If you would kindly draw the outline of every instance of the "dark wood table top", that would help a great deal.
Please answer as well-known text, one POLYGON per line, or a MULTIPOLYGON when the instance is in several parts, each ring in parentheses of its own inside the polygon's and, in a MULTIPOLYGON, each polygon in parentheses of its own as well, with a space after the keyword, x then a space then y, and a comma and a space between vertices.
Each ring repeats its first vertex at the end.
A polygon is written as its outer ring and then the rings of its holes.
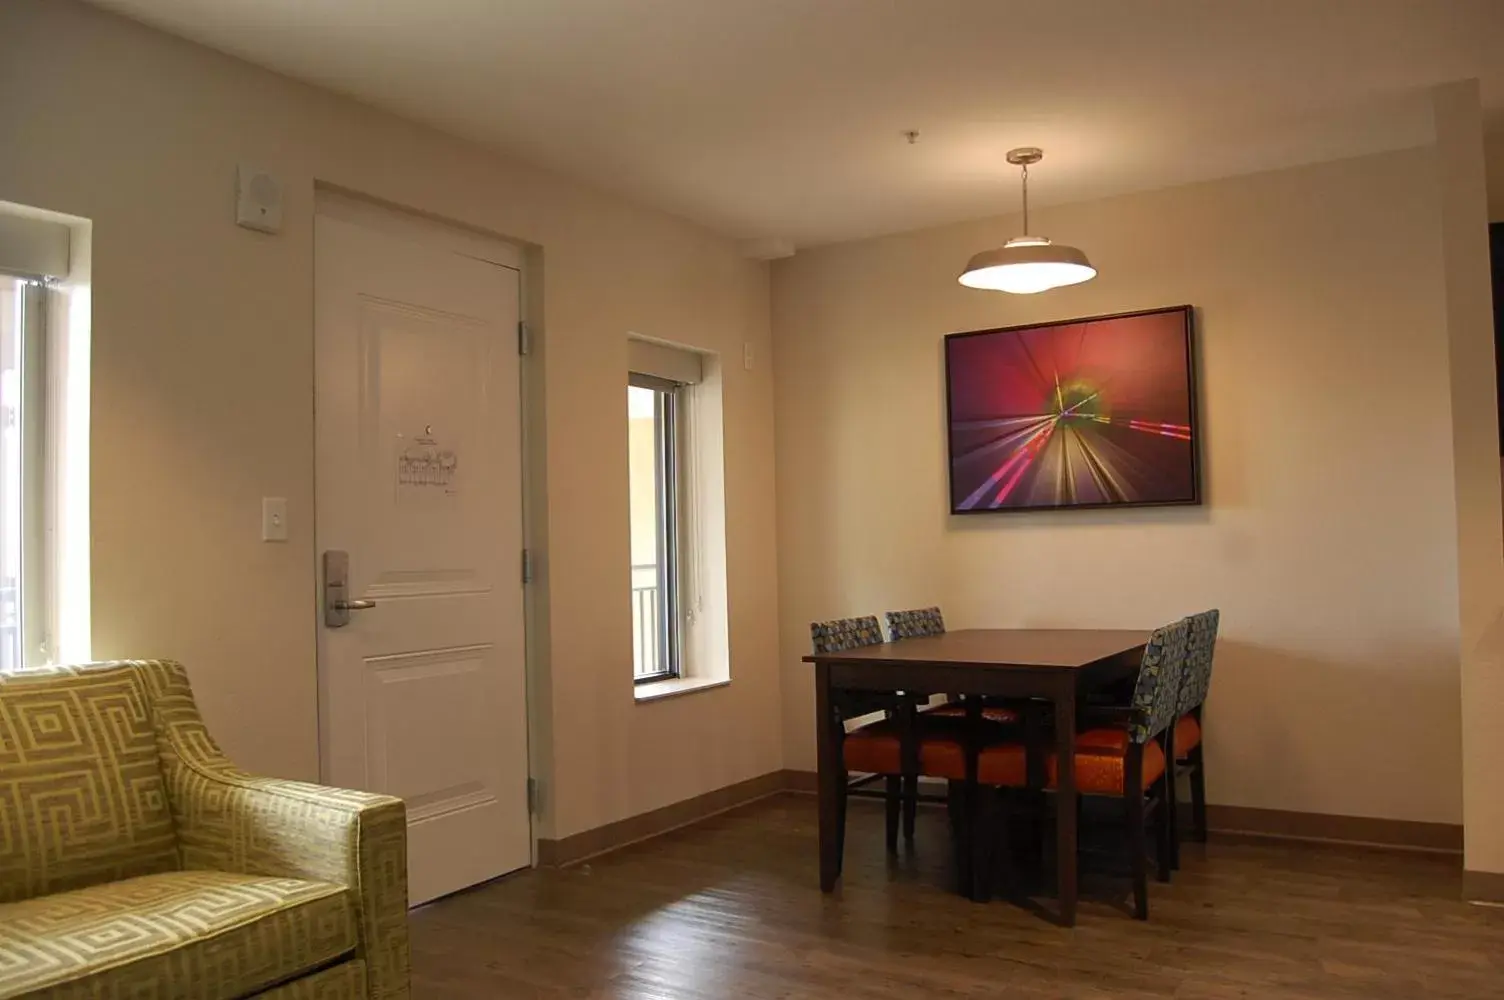
POLYGON ((1080 669, 1146 645, 1152 633, 1148 630, 1034 629, 968 629, 827 653, 806 655, 804 662, 883 665, 927 664, 987 668, 1007 667, 1031 669, 1080 669))

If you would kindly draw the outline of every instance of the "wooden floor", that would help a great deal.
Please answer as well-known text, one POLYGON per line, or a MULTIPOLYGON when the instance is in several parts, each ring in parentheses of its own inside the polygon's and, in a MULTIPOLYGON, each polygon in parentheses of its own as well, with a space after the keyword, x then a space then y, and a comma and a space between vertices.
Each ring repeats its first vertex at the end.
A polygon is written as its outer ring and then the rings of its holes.
POLYGON ((1219 1000, 1234 998, 1504 998, 1504 911, 1459 903, 1460 872, 1456 858, 1286 843, 1245 841, 1189 847, 1172 886, 1151 883, 1151 921, 1136 923, 1122 909, 1127 883, 1104 875, 1084 880, 1079 925, 1065 930, 1012 903, 971 904, 950 891, 943 812, 922 813, 915 854, 890 863, 883 852, 880 803, 853 802, 843 887, 829 898, 818 892, 814 799, 787 794, 573 868, 529 872, 430 905, 411 918, 416 1000, 455 998, 792 998, 816 1000, 970 997, 1219 1000))

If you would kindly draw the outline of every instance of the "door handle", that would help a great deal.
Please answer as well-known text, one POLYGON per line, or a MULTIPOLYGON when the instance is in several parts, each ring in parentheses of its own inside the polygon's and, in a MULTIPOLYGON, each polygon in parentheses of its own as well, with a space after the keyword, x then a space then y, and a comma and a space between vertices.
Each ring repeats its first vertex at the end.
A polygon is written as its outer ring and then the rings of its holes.
POLYGON ((328 550, 323 555, 323 589, 324 623, 329 628, 341 628, 350 624, 350 612, 375 608, 377 601, 349 598, 349 554, 342 550, 328 550))
POLYGON ((333 603, 332 607, 337 610, 342 611, 350 611, 370 609, 376 607, 377 602, 370 600, 361 600, 347 601, 341 600, 333 603))

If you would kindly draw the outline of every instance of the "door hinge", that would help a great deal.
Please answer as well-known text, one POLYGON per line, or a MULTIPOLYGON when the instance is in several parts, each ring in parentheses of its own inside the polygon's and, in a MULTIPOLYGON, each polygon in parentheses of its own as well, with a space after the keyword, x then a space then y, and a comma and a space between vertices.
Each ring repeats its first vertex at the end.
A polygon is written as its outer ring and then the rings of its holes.
POLYGON ((529 549, 523 548, 521 555, 521 578, 523 583, 526 584, 533 582, 533 569, 531 553, 529 549))
POLYGON ((538 798, 539 788, 537 779, 533 777, 528 777, 526 785, 527 806, 529 814, 537 814, 538 810, 538 798))
POLYGON ((530 353, 531 345, 531 332, 527 322, 519 321, 517 326, 518 346, 518 354, 525 356, 530 353))

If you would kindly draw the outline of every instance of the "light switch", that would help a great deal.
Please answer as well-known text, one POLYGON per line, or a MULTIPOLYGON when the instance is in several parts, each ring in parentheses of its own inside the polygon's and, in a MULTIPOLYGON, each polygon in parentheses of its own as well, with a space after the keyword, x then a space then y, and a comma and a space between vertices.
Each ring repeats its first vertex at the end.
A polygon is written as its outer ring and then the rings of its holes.
POLYGON ((744 370, 751 371, 754 366, 754 351, 752 342, 744 342, 743 361, 744 370))
POLYGON ((287 498, 267 497, 262 500, 262 520, 261 537, 264 542, 285 542, 288 538, 287 511, 287 498))

